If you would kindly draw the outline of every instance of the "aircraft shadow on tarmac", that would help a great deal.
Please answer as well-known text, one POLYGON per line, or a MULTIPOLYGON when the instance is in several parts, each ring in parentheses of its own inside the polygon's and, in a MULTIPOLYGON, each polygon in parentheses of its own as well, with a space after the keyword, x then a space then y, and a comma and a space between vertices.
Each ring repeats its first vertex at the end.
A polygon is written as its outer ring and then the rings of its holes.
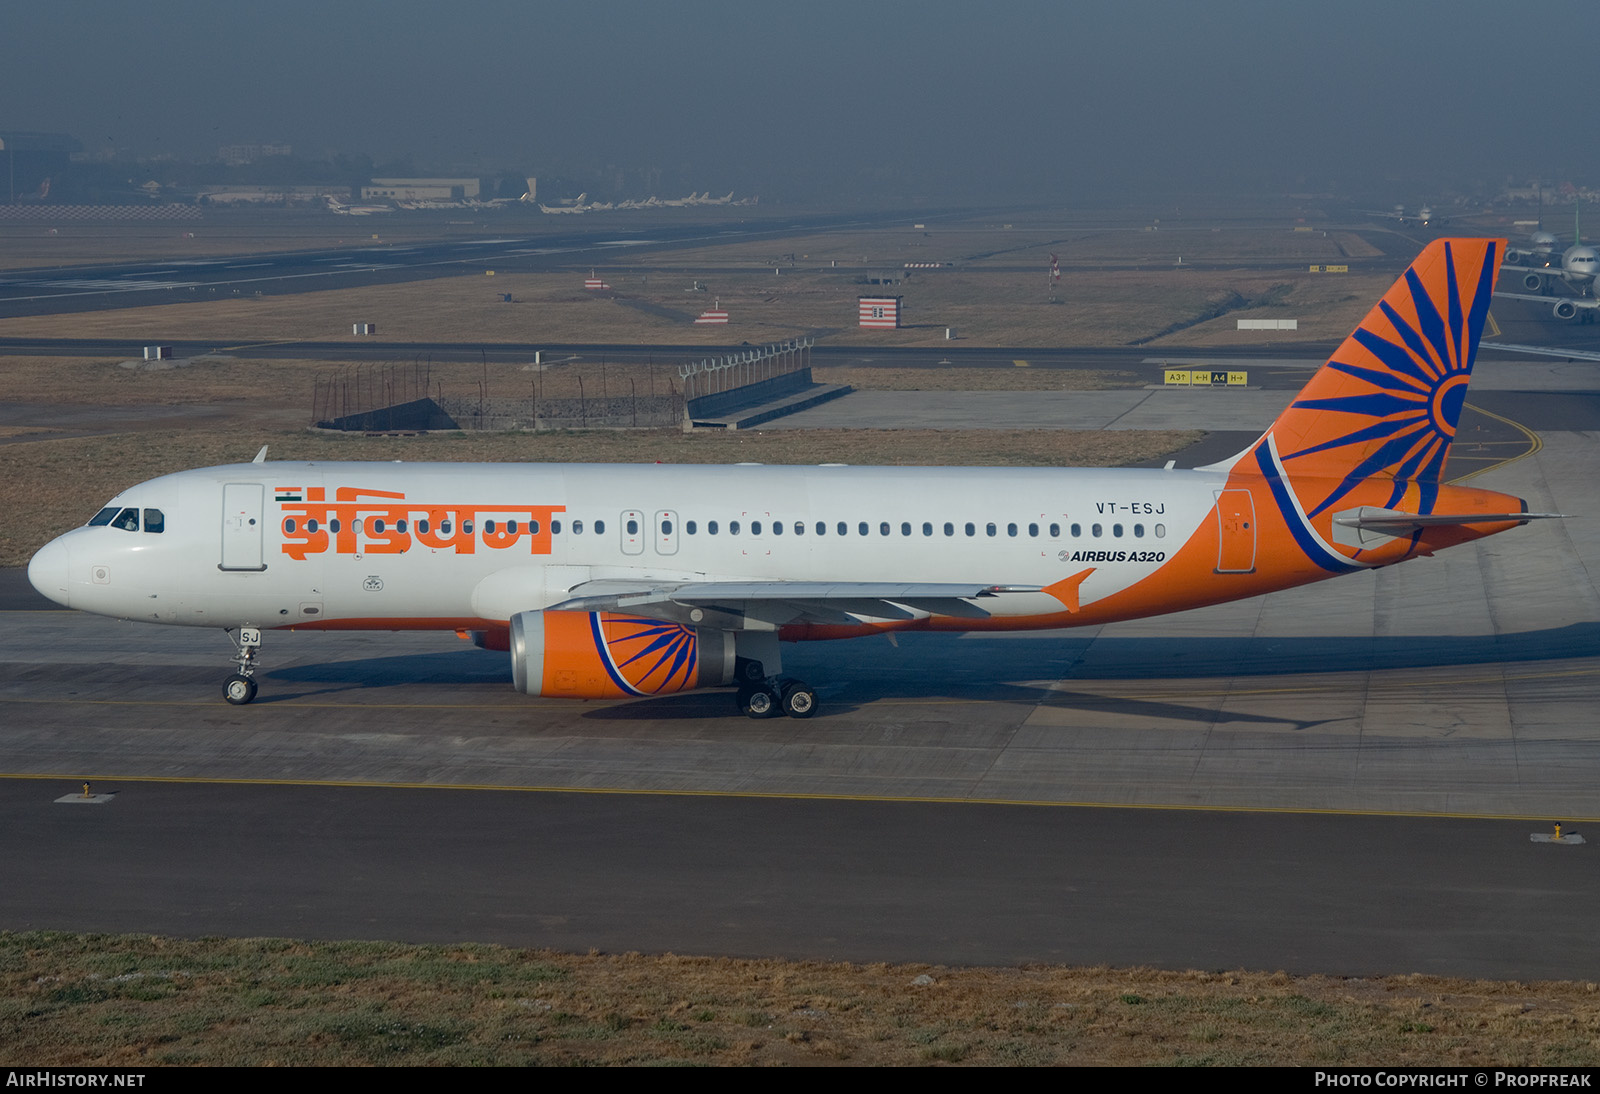
MULTIPOLYGON (((975 701, 1040 703, 1128 712, 1130 700, 1064 691, 1056 682, 1174 680, 1340 674, 1566 660, 1600 656, 1600 622, 1508 634, 1357 637, 1099 637, 1046 636, 992 640, 934 635, 902 635, 900 649, 866 657, 861 642, 831 643, 797 647, 786 655, 791 672, 816 682, 829 712, 841 713, 880 699, 957 698, 975 701)), ((317 692, 387 688, 424 683, 449 685, 510 684, 506 655, 476 649, 337 661, 288 667, 265 674, 276 684, 331 685, 317 692)), ((724 692, 692 692, 597 708, 582 716, 601 719, 705 718, 732 704, 724 692)), ((1157 703, 1153 716, 1214 719, 1214 709, 1157 703)), ((1294 719, 1266 718, 1277 725, 1294 719)))

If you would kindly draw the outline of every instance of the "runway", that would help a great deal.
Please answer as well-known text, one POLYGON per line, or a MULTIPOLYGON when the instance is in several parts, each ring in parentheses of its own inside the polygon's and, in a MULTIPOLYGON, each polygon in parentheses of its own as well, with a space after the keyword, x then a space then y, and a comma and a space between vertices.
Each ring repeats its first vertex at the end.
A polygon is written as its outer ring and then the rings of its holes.
POLYGON ((620 222, 556 228, 511 220, 505 237, 364 245, 325 249, 23 269, 0 274, 0 318, 191 302, 243 293, 273 295, 387 284, 481 272, 486 263, 508 272, 535 272, 675 248, 742 242, 806 232, 875 227, 904 220, 901 215, 730 216, 681 224, 630 225, 620 222))

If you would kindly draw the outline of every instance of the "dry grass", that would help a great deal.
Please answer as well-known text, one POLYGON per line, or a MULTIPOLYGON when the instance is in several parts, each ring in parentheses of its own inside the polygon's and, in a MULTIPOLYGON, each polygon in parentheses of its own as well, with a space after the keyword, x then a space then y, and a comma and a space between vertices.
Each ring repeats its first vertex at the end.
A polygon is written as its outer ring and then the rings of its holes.
POLYGON ((687 1064, 710 1065, 874 1065, 971 1064, 1523 1066, 1593 1067, 1600 1062, 1600 997, 1593 983, 1512 984, 1414 977, 1362 980, 1268 974, 1030 967, 1005 969, 595 954, 584 956, 476 945, 444 946, 244 940, 183 941, 141 936, 0 933, 0 1039, 13 1066, 687 1064))
POLYGON ((506 462, 729 463, 747 461, 781 464, 849 463, 854 464, 1021 466, 1112 466, 1157 459, 1198 439, 1200 432, 938 431, 933 430, 736 432, 624 431, 452 434, 407 437, 333 436, 261 427, 244 420, 225 428, 154 430, 98 436, 0 444, 0 509, 10 518, 0 526, 0 566, 21 566, 48 540, 87 520, 121 489, 160 475, 190 468, 249 461, 262 444, 269 444, 273 460, 422 460, 506 462))
POLYGON ((581 287, 582 274, 496 274, 337 290, 298 296, 231 297, 157 307, 0 320, 0 337, 94 337, 146 342, 183 338, 214 341, 216 347, 305 340, 358 342, 350 324, 371 321, 384 341, 661 344, 709 347, 778 341, 827 330, 829 339, 865 346, 947 346, 946 327, 956 327, 959 345, 1031 347, 1125 345, 1161 338, 1176 344, 1251 345, 1337 338, 1347 334, 1388 286, 1387 276, 1175 269, 1064 274, 1053 305, 1043 276, 1030 273, 957 269, 931 272, 891 289, 870 289, 839 273, 813 271, 784 274, 722 273, 711 280, 711 293, 684 293, 689 277, 608 274, 616 293, 587 293, 581 287), (904 297, 903 329, 866 332, 855 326, 857 296, 881 291, 904 297), (1238 317, 1299 318, 1299 331, 1241 332, 1233 329, 1238 317), (690 319, 717 302, 733 316, 728 326, 695 326, 690 319), (629 306, 630 300, 682 314, 675 319, 629 306), (513 304, 498 298, 512 292, 513 304))

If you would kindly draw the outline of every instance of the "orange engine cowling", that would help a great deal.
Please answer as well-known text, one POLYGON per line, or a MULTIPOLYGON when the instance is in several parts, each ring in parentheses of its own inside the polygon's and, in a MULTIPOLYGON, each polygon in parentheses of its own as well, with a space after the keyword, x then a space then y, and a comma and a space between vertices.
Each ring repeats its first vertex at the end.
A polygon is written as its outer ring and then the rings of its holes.
POLYGON ((695 688, 727 685, 734 681, 734 643, 731 633, 698 629, 671 622, 608 612, 530 611, 517 614, 510 619, 509 641, 515 688, 529 695, 577 698, 619 698, 670 693, 695 688))

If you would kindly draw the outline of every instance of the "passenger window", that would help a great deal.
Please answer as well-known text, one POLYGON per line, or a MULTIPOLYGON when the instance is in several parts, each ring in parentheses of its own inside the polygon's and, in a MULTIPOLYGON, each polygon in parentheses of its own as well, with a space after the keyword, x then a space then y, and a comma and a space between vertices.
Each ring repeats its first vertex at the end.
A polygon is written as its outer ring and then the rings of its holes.
POLYGON ((740 522, 736 521, 731 521, 729 524, 729 533, 736 536, 740 534, 740 522))
POLYGON ((158 509, 148 508, 143 511, 144 527, 145 532, 158 534, 164 532, 164 513, 158 509))
MULTIPOLYGON (((315 533, 318 529, 318 522, 315 518, 307 519, 305 528, 309 532, 315 533)), ((422 532, 426 530, 426 521, 420 522, 422 532)))
POLYGON ((751 521, 751 534, 759 536, 762 532, 762 522, 758 521, 751 521))
POLYGON ((1018 526, 1014 523, 1008 523, 1007 528, 1008 536, 1013 537, 1017 536, 1018 532, 1018 526))
POLYGON ((286 518, 283 523, 283 529, 285 533, 293 533, 296 529, 296 521, 292 518, 286 518))
POLYGON ((1091 535, 1096 538, 1102 537, 1102 525, 1096 523, 1091 526, 1091 535))
POLYGON ((1028 533, 1030 537, 1037 538, 1039 534, 1039 525, 1036 523, 1030 523, 1028 527, 1028 533))
MULTIPOLYGON (((562 531, 562 522, 559 520, 552 520, 551 528, 552 534, 560 534, 562 531)), ((442 534, 449 534, 449 526, 447 521, 441 527, 442 534)))
POLYGON ((1158 524, 1154 526, 1154 530, 1156 538, 1164 538, 1166 530, 1164 524, 1158 524))
MULTIPOLYGON (((529 530, 532 535, 539 535, 541 528, 541 523, 537 520, 530 520, 529 525, 529 530)), ((426 531, 426 521, 418 521, 419 529, 424 532, 426 531)))
MULTIPOLYGON (((576 519, 571 522, 572 534, 577 535, 582 534, 583 530, 583 523, 581 519, 576 519)), ((464 524, 464 530, 470 532, 470 521, 464 524)))
POLYGON ((783 526, 781 521, 774 521, 772 524, 772 534, 780 536, 783 534, 783 526))
POLYGON ((931 537, 934 533, 934 529, 931 522, 924 522, 922 526, 922 532, 925 537, 931 537))
POLYGON ((89 522, 87 526, 104 526, 109 524, 113 518, 119 511, 118 507, 113 506, 101 509, 89 522))
POLYGON ((626 530, 628 535, 632 536, 638 534, 639 530, 638 520, 630 518, 626 524, 626 530))
MULTIPOLYGON (((463 534, 471 535, 474 530, 474 526, 472 520, 464 520, 461 525, 463 534)), ((357 527, 356 531, 360 531, 359 527, 357 527)), ((575 530, 581 530, 581 528, 575 528, 575 530)), ((356 523, 359 525, 359 521, 356 523)))
POLYGON ((673 529, 671 520, 663 520, 661 523, 661 535, 671 535, 673 529))
POLYGON ((815 525, 815 531, 817 535, 821 536, 826 534, 826 523, 822 521, 818 521, 815 525))
POLYGON ((891 533, 891 525, 887 522, 880 522, 880 535, 885 536, 889 536, 891 533))
POLYGON ((686 522, 685 530, 688 535, 695 535, 697 532, 697 521, 691 520, 686 522))
POLYGON ((1133 534, 1135 538, 1142 538, 1144 534, 1144 525, 1136 523, 1133 527, 1133 534))
MULTIPOLYGON (((496 530, 496 523, 492 518, 484 521, 484 531, 488 534, 493 534, 496 530)), ((382 532, 384 529, 382 519, 374 521, 374 532, 382 532)))
POLYGON ((1122 538, 1123 532, 1123 525, 1117 523, 1112 526, 1112 533, 1114 537, 1122 538))
MULTIPOLYGON (((329 522, 329 531, 336 534, 341 531, 341 521, 337 518, 332 518, 329 522)), ((444 529, 445 533, 449 532, 448 523, 444 529)))
POLYGON ((966 536, 971 537, 975 535, 975 524, 971 522, 967 522, 964 527, 964 529, 966 536))
MULTIPOLYGON (((1052 523, 1049 527, 1049 534, 1051 538, 1059 538, 1060 534, 1060 525, 1057 523, 1052 523)), ((1074 526, 1073 535, 1077 535, 1076 526, 1074 526)))
MULTIPOLYGON (((396 531, 404 534, 407 530, 407 521, 403 519, 396 521, 396 531)), ((516 529, 514 521, 510 523, 510 530, 514 533, 516 529)))
POLYGON ((836 530, 837 534, 841 536, 846 536, 848 533, 848 527, 847 523, 842 521, 837 523, 836 530))
POLYGON ((1070 530, 1072 538, 1077 538, 1081 537, 1081 525, 1077 523, 1072 523, 1070 530))
POLYGON ((863 536, 866 536, 870 534, 870 525, 866 522, 860 522, 858 526, 858 533, 863 536))
POLYGON ((126 531, 139 531, 139 519, 138 510, 134 508, 125 508, 112 520, 112 526, 126 531))
POLYGON ((709 535, 717 535, 719 528, 717 521, 713 520, 708 522, 707 529, 709 535))
POLYGON ((595 534, 604 534, 605 530, 605 524, 603 520, 596 520, 594 523, 593 530, 595 534))
POLYGON ((794 527, 794 533, 798 536, 803 536, 805 533, 805 527, 804 523, 800 521, 796 521, 794 527))
POLYGON ((990 522, 986 524, 986 532, 988 536, 992 537, 997 534, 997 527, 995 523, 990 522))
POLYGON ((909 537, 912 533, 912 525, 908 522, 902 522, 901 527, 901 535, 904 537, 909 537))

